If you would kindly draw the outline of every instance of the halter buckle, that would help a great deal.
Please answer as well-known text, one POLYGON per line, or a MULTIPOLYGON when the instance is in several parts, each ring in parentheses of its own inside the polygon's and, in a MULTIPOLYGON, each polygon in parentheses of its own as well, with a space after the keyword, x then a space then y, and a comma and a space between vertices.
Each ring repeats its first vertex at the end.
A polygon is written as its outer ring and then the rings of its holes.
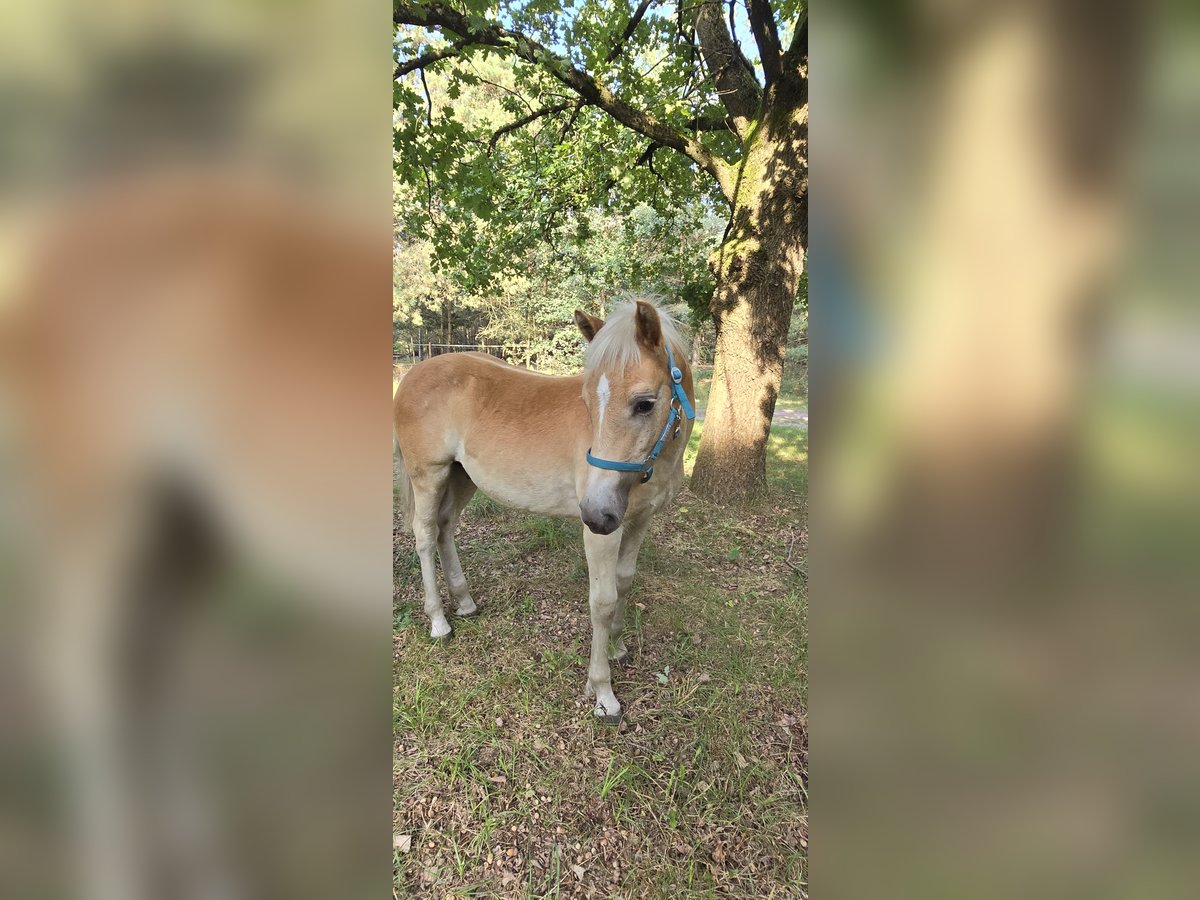
POLYGON ((640 480, 640 483, 644 484, 648 482, 651 478, 654 470, 653 465, 649 465, 644 471, 640 480))

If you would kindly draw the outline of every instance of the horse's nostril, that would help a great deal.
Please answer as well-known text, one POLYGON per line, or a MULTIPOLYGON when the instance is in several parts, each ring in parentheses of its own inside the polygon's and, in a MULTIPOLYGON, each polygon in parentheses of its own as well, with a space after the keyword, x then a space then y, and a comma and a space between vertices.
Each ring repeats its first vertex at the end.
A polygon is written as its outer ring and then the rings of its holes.
POLYGON ((583 522, 594 534, 607 535, 612 533, 622 524, 619 516, 609 512, 594 514, 589 512, 582 515, 583 522))

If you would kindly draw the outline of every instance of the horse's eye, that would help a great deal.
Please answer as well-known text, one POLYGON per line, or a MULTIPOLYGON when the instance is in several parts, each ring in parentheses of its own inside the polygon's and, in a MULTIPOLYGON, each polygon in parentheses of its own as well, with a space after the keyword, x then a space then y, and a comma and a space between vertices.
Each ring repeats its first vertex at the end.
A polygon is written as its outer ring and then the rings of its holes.
POLYGON ((655 405, 655 401, 651 399, 644 399, 636 402, 634 408, 634 412, 637 414, 647 414, 652 411, 655 405))

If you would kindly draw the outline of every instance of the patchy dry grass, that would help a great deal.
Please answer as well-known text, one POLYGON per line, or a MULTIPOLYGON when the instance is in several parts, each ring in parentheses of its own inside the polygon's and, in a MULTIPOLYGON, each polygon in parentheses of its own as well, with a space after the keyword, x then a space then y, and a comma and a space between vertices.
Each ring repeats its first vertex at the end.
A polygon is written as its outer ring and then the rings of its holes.
POLYGON ((559 897, 806 897, 807 835, 806 432, 785 429, 771 439, 772 496, 750 510, 710 506, 685 490, 673 510, 659 517, 644 547, 630 605, 627 640, 636 657, 633 667, 614 670, 614 687, 626 713, 619 729, 597 725, 582 694, 590 642, 586 570, 578 522, 523 516, 478 495, 466 512, 459 534, 460 555, 483 615, 474 620, 453 620, 456 636, 447 646, 431 644, 421 603, 419 566, 409 534, 396 534, 394 707, 395 887, 396 896, 559 897))

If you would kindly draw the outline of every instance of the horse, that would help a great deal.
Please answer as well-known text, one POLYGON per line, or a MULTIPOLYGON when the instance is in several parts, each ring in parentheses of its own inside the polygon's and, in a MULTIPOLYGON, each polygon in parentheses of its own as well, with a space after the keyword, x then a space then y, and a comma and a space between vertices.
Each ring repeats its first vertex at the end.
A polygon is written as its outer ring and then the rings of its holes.
POLYGON ((630 655, 623 638, 625 607, 641 546, 653 516, 673 501, 683 480, 683 457, 694 419, 694 387, 683 340, 675 322, 652 303, 640 299, 620 305, 606 321, 576 309, 574 321, 587 342, 583 373, 575 376, 553 376, 527 371, 481 353, 459 353, 436 356, 415 365, 401 382, 394 397, 394 425, 399 454, 400 502, 420 560, 426 611, 434 640, 447 640, 451 633, 436 581, 435 548, 459 617, 478 614, 460 563, 454 537, 459 516, 478 488, 505 506, 537 514, 581 519, 588 570, 592 644, 584 695, 595 698, 594 716, 605 724, 619 724, 623 710, 612 689, 610 663, 627 664, 630 655))

